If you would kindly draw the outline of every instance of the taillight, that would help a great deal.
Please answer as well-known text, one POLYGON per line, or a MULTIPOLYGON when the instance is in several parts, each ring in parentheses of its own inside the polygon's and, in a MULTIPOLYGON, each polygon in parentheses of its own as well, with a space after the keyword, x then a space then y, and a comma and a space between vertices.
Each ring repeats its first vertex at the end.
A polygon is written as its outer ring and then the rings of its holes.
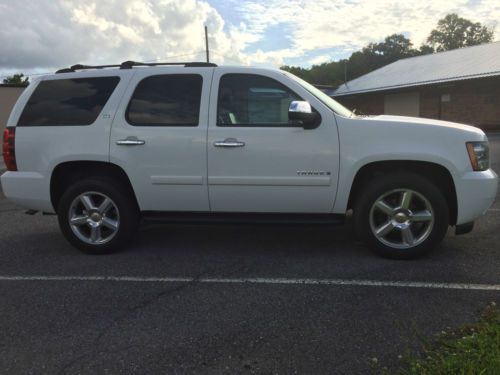
POLYGON ((8 127, 4 129, 3 138, 3 154, 4 162, 8 171, 17 171, 17 167, 15 153, 15 127, 8 127))

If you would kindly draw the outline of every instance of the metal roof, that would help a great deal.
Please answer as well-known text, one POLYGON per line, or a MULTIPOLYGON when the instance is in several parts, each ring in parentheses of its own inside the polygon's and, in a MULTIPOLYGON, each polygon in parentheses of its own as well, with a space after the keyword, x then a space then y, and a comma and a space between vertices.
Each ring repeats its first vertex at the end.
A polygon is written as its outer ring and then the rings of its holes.
POLYGON ((399 60, 339 86, 331 96, 339 96, 417 86, 475 78, 480 78, 500 75, 500 42, 492 43, 469 47, 399 60))
POLYGON ((29 85, 25 84, 21 85, 17 84, 0 84, 0 87, 17 88, 25 88, 29 85))

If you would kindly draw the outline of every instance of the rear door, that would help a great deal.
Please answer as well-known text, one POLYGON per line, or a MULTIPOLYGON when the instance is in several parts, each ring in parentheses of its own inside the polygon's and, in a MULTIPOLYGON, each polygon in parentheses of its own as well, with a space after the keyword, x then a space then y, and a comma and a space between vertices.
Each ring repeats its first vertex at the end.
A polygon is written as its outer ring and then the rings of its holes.
POLYGON ((211 98, 210 124, 208 134, 208 162, 209 194, 212 211, 228 212, 309 213, 328 213, 332 210, 336 192, 339 161, 338 133, 333 112, 301 86, 278 71, 240 68, 225 68, 215 70, 211 98), (308 101, 321 117, 321 123, 314 129, 306 130, 288 122, 288 110, 290 102, 296 100, 308 101))
POLYGON ((145 68, 137 69, 124 96, 120 107, 113 122, 110 141, 110 160, 123 168, 129 176, 137 197, 140 208, 144 211, 209 211, 207 179, 206 136, 208 121, 208 101, 213 68, 195 68, 173 67, 171 68, 145 68))

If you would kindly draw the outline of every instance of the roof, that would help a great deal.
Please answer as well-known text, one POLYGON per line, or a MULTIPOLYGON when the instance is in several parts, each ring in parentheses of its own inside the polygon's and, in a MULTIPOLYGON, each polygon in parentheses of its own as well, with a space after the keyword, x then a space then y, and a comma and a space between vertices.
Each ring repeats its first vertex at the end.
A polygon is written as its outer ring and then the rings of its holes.
POLYGON ((399 60, 339 86, 332 95, 339 96, 417 86, 468 79, 488 77, 500 75, 500 42, 491 43, 458 49, 399 60))
POLYGON ((27 85, 11 84, 0 84, 0 87, 4 87, 17 88, 25 88, 29 85, 25 84, 27 85))

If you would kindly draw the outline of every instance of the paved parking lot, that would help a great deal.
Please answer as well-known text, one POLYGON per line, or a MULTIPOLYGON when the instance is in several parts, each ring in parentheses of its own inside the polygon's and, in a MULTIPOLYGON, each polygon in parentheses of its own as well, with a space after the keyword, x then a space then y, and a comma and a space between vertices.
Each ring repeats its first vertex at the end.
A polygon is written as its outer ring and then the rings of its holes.
MULTIPOLYGON (((131 246, 122 253, 110 256, 86 256, 69 246, 59 232, 55 217, 28 216, 1 196, 0 203, 0 365, 2 373, 242 373, 368 373, 374 356, 383 367, 398 368, 398 355, 418 348, 420 337, 428 339, 443 329, 476 319, 479 310, 491 301, 499 301, 500 294, 500 200, 478 221, 472 234, 456 237, 451 232, 438 250, 427 258, 410 262, 379 259, 354 240, 349 227, 327 227, 240 225, 209 226, 145 225, 131 246)), ((491 134, 493 168, 500 172, 500 134, 491 134)))

